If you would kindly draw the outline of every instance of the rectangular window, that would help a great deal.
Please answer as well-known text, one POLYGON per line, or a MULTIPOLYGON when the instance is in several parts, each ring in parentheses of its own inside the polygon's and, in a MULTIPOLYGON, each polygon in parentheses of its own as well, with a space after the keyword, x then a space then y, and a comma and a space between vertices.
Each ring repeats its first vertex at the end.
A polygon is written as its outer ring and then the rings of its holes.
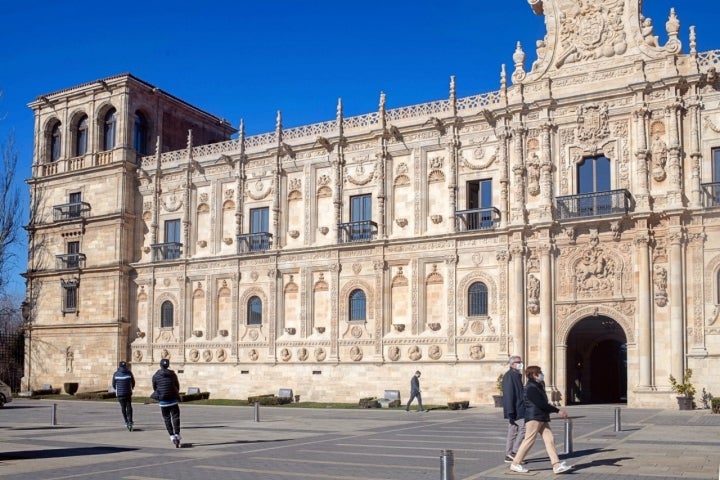
POLYGON ((245 249, 252 252, 268 250, 270 246, 269 223, 269 208, 267 207, 250 209, 250 216, 249 235, 245 236, 245 240, 246 244, 245 249))
POLYGON ((80 242, 78 241, 67 242, 67 268, 78 268, 79 264, 80 242))
POLYGON ((74 192, 69 194, 69 199, 68 218, 78 218, 81 216, 82 198, 82 192, 74 192))
POLYGON ((350 230, 349 235, 351 241, 371 240, 373 235, 372 224, 372 197, 369 193, 350 197, 350 230))
POLYGON ((176 259, 180 257, 180 252, 181 240, 180 238, 181 232, 179 219, 165 221, 165 242, 167 251, 165 252, 164 259, 176 259))
POLYGON ((62 309, 63 313, 76 312, 78 307, 78 281, 68 281, 70 282, 61 281, 63 298, 62 299, 62 309))
POLYGON ((720 205, 720 148, 715 148, 711 150, 712 164, 712 185, 708 186, 709 194, 711 196, 710 205, 715 206, 720 205))
POLYGON ((487 229, 493 227, 492 194, 492 179, 483 179, 481 180, 475 180, 467 182, 467 210, 479 210, 475 213, 469 213, 467 219, 467 230, 487 229))
POLYGON ((258 208, 250 209, 250 233, 267 233, 269 230, 269 207, 258 208))

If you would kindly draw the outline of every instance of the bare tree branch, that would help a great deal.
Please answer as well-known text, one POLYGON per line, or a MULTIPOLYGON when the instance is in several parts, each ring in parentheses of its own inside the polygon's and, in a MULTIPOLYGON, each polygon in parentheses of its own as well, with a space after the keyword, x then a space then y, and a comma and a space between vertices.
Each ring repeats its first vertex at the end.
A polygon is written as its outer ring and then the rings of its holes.
POLYGON ((15 257, 11 247, 18 242, 22 224, 23 215, 19 188, 16 184, 16 171, 19 157, 15 142, 14 133, 11 132, 2 144, 1 150, 2 158, 0 165, 0 292, 2 292, 8 282, 9 265, 15 257))

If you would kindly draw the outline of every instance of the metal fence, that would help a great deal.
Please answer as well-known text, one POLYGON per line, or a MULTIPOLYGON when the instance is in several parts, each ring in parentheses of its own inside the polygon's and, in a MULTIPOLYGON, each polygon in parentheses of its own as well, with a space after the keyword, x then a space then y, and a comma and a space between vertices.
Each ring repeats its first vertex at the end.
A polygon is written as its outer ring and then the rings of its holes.
POLYGON ((19 331, 15 333, 4 333, 0 332, 0 380, 8 384, 13 392, 19 391, 21 386, 21 380, 23 376, 24 352, 24 337, 23 332, 19 331))

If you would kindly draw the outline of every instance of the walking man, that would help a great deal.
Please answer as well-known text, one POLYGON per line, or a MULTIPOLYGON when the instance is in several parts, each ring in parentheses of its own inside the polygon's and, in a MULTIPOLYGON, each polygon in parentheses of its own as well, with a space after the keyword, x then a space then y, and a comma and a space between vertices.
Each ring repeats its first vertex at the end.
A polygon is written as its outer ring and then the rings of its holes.
POLYGON ((116 393, 116 396, 119 402, 126 427, 130 431, 132 431, 133 425, 132 392, 135 386, 135 380, 132 372, 128 369, 126 361, 121 361, 117 370, 112 377, 112 386, 116 393))
POLYGON ((162 359, 160 362, 160 369, 152 376, 153 396, 159 403, 166 428, 170 436, 170 439, 178 449, 181 441, 180 428, 179 391, 179 381, 175 372, 169 369, 169 359, 162 359))
POLYGON ((421 372, 417 370, 411 379, 410 388, 410 397, 408 402, 406 406, 406 412, 410 412, 410 406, 414 399, 417 398, 419 408, 418 412, 428 412, 423 407, 420 387, 419 380, 421 372))
POLYGON ((520 356, 514 355, 508 359, 509 368, 502 378, 503 406, 503 417, 509 421, 504 459, 505 463, 512 463, 525 435, 525 411, 524 394, 522 378, 523 364, 520 356))

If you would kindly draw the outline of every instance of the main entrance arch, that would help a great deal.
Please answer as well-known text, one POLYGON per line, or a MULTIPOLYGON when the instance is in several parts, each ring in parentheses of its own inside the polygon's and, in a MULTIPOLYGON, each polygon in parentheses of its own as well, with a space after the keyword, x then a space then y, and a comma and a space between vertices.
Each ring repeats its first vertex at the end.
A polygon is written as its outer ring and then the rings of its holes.
POLYGON ((566 381, 567 388, 566 397, 568 404, 618 403, 627 403, 627 338, 620 324, 608 316, 588 316, 577 322, 570 331, 567 338, 566 381))

